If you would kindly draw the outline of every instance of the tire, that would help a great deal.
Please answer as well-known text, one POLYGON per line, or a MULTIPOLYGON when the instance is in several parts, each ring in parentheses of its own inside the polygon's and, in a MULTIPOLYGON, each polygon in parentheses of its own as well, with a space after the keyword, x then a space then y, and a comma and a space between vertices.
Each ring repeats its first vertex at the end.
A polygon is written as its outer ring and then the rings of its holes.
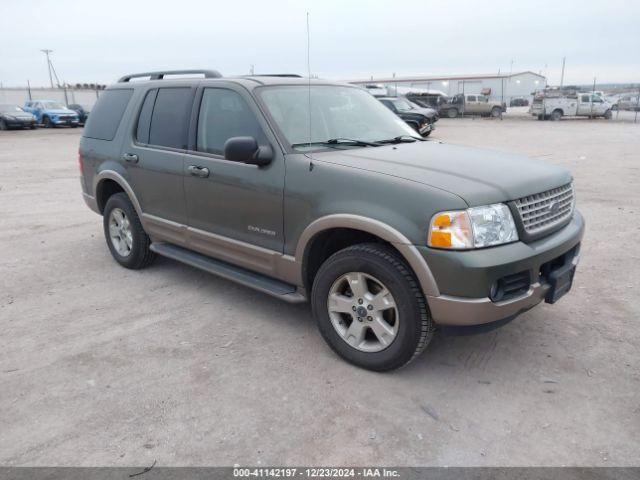
POLYGON ((545 116, 544 118, 544 115, 539 115, 538 114, 537 119, 540 121, 544 120, 545 116))
POLYGON ((429 131, 421 135, 421 136, 425 138, 429 136, 432 132, 432 130, 429 130, 429 131))
POLYGON ((0 131, 4 131, 8 130, 8 126, 5 121, 4 119, 0 119, 0 131))
POLYGON ((452 108, 448 110, 447 111, 447 117, 450 118, 454 118, 458 117, 458 111, 456 108, 452 108))
POLYGON ((501 108, 497 107, 493 107, 490 114, 492 116, 490 117, 496 118, 500 117, 502 110, 501 108))
POLYGON ((73 124, 69 126, 72 128, 77 128, 78 127, 77 123, 76 125, 74 125, 73 124))
POLYGON ((612 118, 612 111, 610 109, 606 111, 605 112, 603 116, 603 117, 608 120, 612 118))
POLYGON ((52 128, 56 125, 53 124, 48 116, 44 116, 46 117, 43 117, 43 122, 44 128, 52 128))
POLYGON ((30 126, 31 131, 32 130, 35 130, 37 127, 38 126, 34 124, 30 126))
POLYGON ((140 269, 150 265, 155 258, 155 253, 151 251, 149 247, 151 242, 143 228, 133 205, 125 193, 121 192, 111 196, 107 201, 103 214, 103 227, 107 244, 112 255, 119 264, 130 269, 140 269), (120 240, 116 242, 111 234, 111 226, 115 226, 114 231, 118 231, 120 240), (112 221, 117 218, 124 229, 119 229, 112 221), (123 233, 130 232, 130 236, 123 233))
POLYGON ((561 119, 562 115, 562 111, 558 109, 556 109, 551 113, 550 118, 553 121, 558 121, 561 119))
POLYGON ((373 243, 355 245, 337 252, 323 263, 314 280, 311 295, 312 310, 322 336, 331 348, 346 361, 363 368, 375 371, 386 371, 402 367, 418 356, 431 340, 434 332, 434 323, 429 313, 426 300, 413 273, 401 257, 389 247, 373 243), (384 287, 390 295, 391 303, 380 301, 383 306, 378 311, 374 306, 373 296, 381 291, 384 287), (341 293, 336 293, 336 288, 340 287, 343 281, 347 289, 341 293), (388 337, 383 343, 375 331, 381 332, 388 337), (353 325, 363 335, 350 335, 353 325), (329 302, 329 295, 337 295, 338 302, 329 302), (384 323, 374 320, 374 317, 383 319, 384 323), (360 292, 356 285, 365 285, 360 292), (330 312, 329 307, 339 310, 330 312), (355 285, 357 289, 351 290, 351 285, 355 285), (361 304, 356 297, 364 299, 361 304), (360 278, 353 283, 351 278, 360 278))

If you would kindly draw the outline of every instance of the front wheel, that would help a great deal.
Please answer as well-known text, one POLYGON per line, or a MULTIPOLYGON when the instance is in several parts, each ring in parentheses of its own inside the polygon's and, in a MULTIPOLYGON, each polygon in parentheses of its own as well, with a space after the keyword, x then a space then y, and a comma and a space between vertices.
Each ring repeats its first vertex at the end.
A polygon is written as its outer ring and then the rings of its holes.
POLYGON ((413 273, 400 256, 390 247, 377 244, 359 244, 342 250, 331 256, 321 267, 314 280, 311 296, 312 310, 320 331, 325 340, 335 352, 350 363, 373 371, 386 371, 401 367, 417 357, 425 348, 433 336, 434 324, 429 314, 425 298, 413 273))
POLYGON ((49 117, 45 116, 43 120, 44 128, 53 128, 54 125, 52 121, 51 121, 49 117))
POLYGON ((493 118, 501 117, 500 116, 503 110, 498 107, 493 107, 490 114, 493 118))
POLYGON ((432 130, 430 130, 428 131, 421 135, 421 136, 426 138, 427 137, 432 133, 432 130))
POLYGON ((112 255, 119 264, 129 269, 141 269, 150 264, 155 259, 155 254, 149 248, 151 242, 143 228, 133 205, 126 194, 121 192, 110 196, 106 204, 103 215, 103 226, 107 244, 112 255))
POLYGON ((612 112, 610 109, 606 111, 603 116, 604 116, 604 118, 608 120, 612 118, 612 112))
POLYGON ((1 129, 3 131, 8 130, 8 126, 5 121, 4 119, 0 119, 0 131, 1 129))
POLYGON ((558 121, 561 119, 562 115, 562 111, 558 110, 555 110, 551 113, 550 118, 553 121, 558 121))
POLYGON ((458 110, 454 108, 452 108, 448 110, 447 113, 448 118, 456 118, 458 115, 458 110))

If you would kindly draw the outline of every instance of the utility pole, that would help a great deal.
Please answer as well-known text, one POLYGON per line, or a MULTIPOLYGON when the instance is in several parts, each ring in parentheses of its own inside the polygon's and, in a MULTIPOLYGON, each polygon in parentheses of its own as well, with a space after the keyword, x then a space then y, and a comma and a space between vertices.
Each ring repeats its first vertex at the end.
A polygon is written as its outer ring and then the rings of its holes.
POLYGON ((560 88, 564 87, 563 86, 564 77, 565 67, 566 57, 563 57, 562 62, 561 78, 560 83, 560 88))
POLYGON ((53 84, 51 68, 51 64, 49 56, 49 54, 53 52, 52 50, 48 49, 41 49, 41 52, 45 53, 47 61, 48 72, 50 80, 50 85, 52 89, 54 88, 53 84))

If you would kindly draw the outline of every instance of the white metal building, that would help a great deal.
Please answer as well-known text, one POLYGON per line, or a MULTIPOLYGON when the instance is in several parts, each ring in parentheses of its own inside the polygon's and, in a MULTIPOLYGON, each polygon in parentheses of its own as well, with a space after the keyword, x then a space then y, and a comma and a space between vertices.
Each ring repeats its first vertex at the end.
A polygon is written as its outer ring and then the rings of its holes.
POLYGON ((450 96, 460 93, 477 94, 488 92, 491 99, 505 101, 508 105, 511 98, 516 97, 523 97, 531 99, 532 93, 546 86, 547 82, 545 77, 530 71, 525 71, 509 74, 469 75, 397 77, 393 78, 375 78, 368 80, 351 81, 350 83, 363 85, 368 84, 381 84, 387 86, 391 94, 395 87, 414 87, 422 89, 441 91, 450 96))

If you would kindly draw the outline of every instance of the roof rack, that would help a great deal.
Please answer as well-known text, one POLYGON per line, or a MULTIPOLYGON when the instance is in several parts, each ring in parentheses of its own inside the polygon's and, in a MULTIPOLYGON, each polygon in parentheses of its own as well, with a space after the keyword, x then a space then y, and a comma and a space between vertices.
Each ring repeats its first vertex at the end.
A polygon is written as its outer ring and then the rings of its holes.
POLYGON ((180 70, 162 71, 146 72, 126 75, 118 79, 117 83, 121 83, 128 82, 134 78, 149 77, 149 80, 158 80, 163 79, 165 75, 173 75, 196 74, 202 74, 206 78, 221 78, 222 76, 217 70, 202 70, 196 69, 194 70, 180 70))
POLYGON ((298 78, 302 78, 302 76, 298 74, 282 73, 278 73, 274 74, 256 74, 246 76, 248 77, 273 77, 298 78))

